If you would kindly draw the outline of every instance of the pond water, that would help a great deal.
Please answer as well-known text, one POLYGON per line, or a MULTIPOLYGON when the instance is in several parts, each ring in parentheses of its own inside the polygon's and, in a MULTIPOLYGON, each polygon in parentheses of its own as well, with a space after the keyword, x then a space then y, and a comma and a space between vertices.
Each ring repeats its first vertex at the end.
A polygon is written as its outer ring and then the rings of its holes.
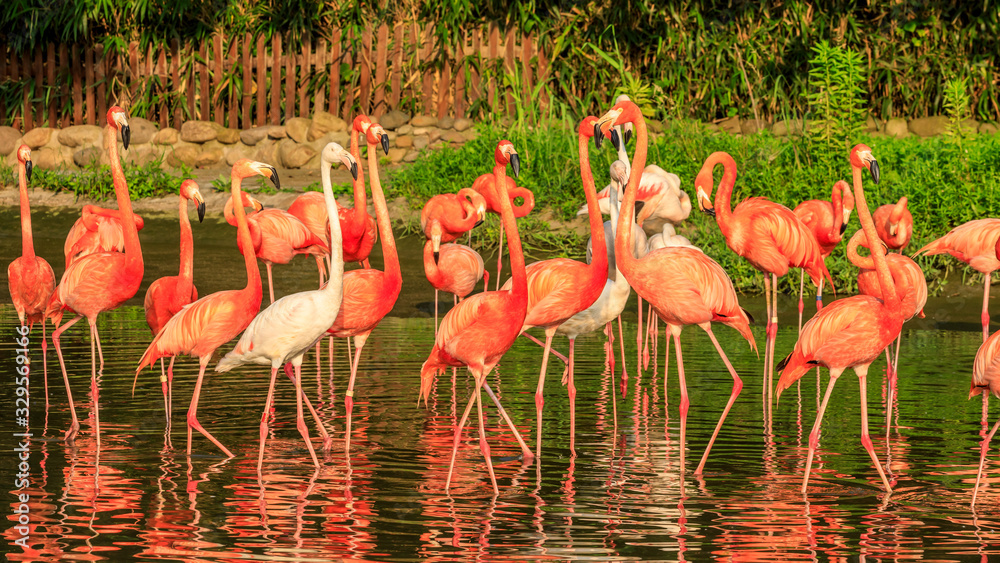
MULTIPOLYGON (((315 472, 295 426, 293 385, 286 379, 279 381, 262 476, 257 474, 258 428, 268 382, 266 366, 249 367, 207 376, 198 417, 237 456, 227 461, 208 440, 195 436, 192 457, 185 455, 185 413, 198 367, 194 359, 180 358, 176 368, 173 432, 167 437, 157 371, 144 371, 132 396, 132 373, 150 338, 140 303, 146 284, 176 271, 176 218, 149 218, 141 235, 146 263, 145 283, 135 301, 99 319, 106 362, 100 381, 102 448, 96 451, 89 398, 90 346, 85 327, 73 327, 62 339, 83 428, 73 448, 61 441, 70 416, 55 354, 49 351, 50 407, 43 400, 38 328, 30 334, 32 361, 28 488, 15 490, 21 427, 15 422, 15 312, 9 302, 0 307, 0 394, 3 398, 0 473, 8 478, 3 546, 9 560, 264 560, 268 561, 665 560, 883 560, 984 561, 1000 556, 1000 470, 995 447, 975 513, 969 507, 981 443, 981 401, 967 399, 973 356, 981 341, 976 297, 931 300, 927 318, 904 329, 898 399, 890 406, 892 426, 886 438, 884 361, 875 362, 869 374, 868 397, 873 439, 896 490, 887 496, 860 442, 858 381, 846 373, 832 397, 807 497, 799 492, 819 391, 812 373, 781 397, 768 430, 762 412, 761 379, 763 364, 735 332, 721 326, 715 333, 746 384, 717 441, 703 476, 692 475, 733 384, 707 337, 697 327, 682 336, 691 404, 685 467, 680 467, 677 369, 665 377, 662 333, 658 361, 640 374, 636 371, 635 307, 629 306, 625 324, 629 383, 625 396, 615 395, 622 362, 617 362, 613 382, 600 333, 578 339, 575 457, 570 450, 569 405, 557 360, 548 369, 542 458, 526 463, 493 405, 483 402, 501 494, 494 498, 474 426, 465 431, 450 493, 444 487, 454 428, 473 387, 467 373, 439 377, 428 406, 416 407, 419 369, 433 342, 432 292, 421 271, 418 239, 402 239, 404 290, 395 312, 372 333, 360 364, 350 453, 344 451, 344 395, 348 373, 344 342, 336 341, 334 366, 306 357, 304 384, 334 442, 315 472), (18 493, 28 493, 31 529, 27 551, 17 544, 18 493)), ((515 345, 489 379, 529 445, 535 443, 535 391, 541 349, 524 339, 515 345)), ((245 284, 231 227, 213 219, 195 227, 196 282, 202 294, 245 284)), ((78 213, 35 211, 36 248, 62 273, 62 239, 78 213)), ((316 279, 314 260, 304 257, 275 268, 279 295, 312 287, 316 279)), ((20 253, 16 210, 1 210, 0 252, 6 262, 20 253)), ((795 331, 780 329, 778 357, 792 349, 795 331)), ((794 303, 782 301, 784 328, 793 325, 794 303)), ((744 306, 761 319, 764 302, 744 297, 744 306)), ((757 341, 763 348, 763 326, 756 326, 757 341)))

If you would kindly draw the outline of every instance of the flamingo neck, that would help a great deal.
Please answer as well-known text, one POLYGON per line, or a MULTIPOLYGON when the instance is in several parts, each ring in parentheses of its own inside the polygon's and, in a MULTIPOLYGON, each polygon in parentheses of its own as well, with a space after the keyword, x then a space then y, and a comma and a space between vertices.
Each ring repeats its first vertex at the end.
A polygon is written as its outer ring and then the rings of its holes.
POLYGON ((427 240, 424 246, 423 253, 423 260, 426 278, 432 285, 436 285, 440 283, 442 273, 437 262, 434 260, 433 241, 427 240))
POLYGON ((523 252, 510 198, 506 188, 506 164, 497 163, 493 170, 500 208, 501 221, 507 238, 508 250, 512 276, 511 295, 519 306, 523 303, 524 309, 521 310, 526 312, 527 302, 527 282, 523 252))
POLYGON ((509 195, 512 200, 518 197, 521 197, 523 201, 520 205, 514 206, 512 205, 513 212, 515 217, 525 217, 534 208, 535 202, 533 192, 524 187, 516 186, 509 192, 509 195))
POLYGON ((462 209, 465 214, 461 219, 461 228, 464 230, 471 230, 475 225, 478 220, 478 216, 476 212, 476 207, 472 200, 479 195, 477 191, 471 188, 462 188, 457 194, 462 209))
POLYGON ((863 270, 871 270, 875 269, 874 259, 870 256, 862 256, 858 251, 858 246, 864 246, 868 247, 866 235, 863 231, 858 231, 849 241, 846 251, 846 255, 849 261, 855 266, 863 270))
POLYGON ((588 266, 592 284, 602 287, 607 277, 608 261, 607 249, 603 221, 603 216, 599 206, 595 185, 589 158, 588 138, 580 133, 578 137, 578 146, 581 177, 586 197, 593 249, 592 260, 588 266))
POLYGON ((179 207, 180 235, 180 255, 179 276, 185 284, 193 284, 193 238, 191 226, 189 218, 187 205, 188 199, 181 195, 179 207))
POLYGON ((842 238, 841 231, 843 224, 843 202, 840 184, 835 184, 831 196, 831 202, 834 216, 834 220, 829 235, 829 240, 834 241, 838 241, 842 238))
MULTIPOLYGON (((324 289, 332 292, 342 290, 342 281, 344 268, 342 234, 340 221, 336 219, 339 215, 332 189, 331 174, 332 164, 323 160, 321 168, 321 176, 324 198, 329 219, 329 242, 331 265, 329 279, 331 283, 327 283, 324 289), (341 283, 333 283, 336 279, 341 283)), ((358 166, 358 177, 363 176, 360 168, 358 166)))
POLYGON ((22 256, 29 260, 33 260, 35 256, 34 252, 29 200, 27 189, 26 167, 24 163, 19 163, 18 173, 19 179, 19 190, 22 242, 22 256))
POLYGON ((384 263, 383 268, 386 274, 393 278, 401 281, 401 272, 390 219, 381 185, 378 171, 376 146, 368 142, 368 161, 371 187, 376 215, 376 219, 382 246, 384 263))
POLYGON ((636 148, 622 205, 622 210, 619 211, 617 234, 615 238, 615 253, 616 267, 628 277, 632 272, 638 261, 632 253, 634 243, 632 226, 628 224, 635 215, 635 200, 643 169, 646 163, 647 151, 647 129, 644 119, 640 114, 633 123, 636 131, 636 148))
POLYGON ((247 274, 247 285, 245 290, 256 296, 258 300, 262 298, 262 284, 246 214, 242 204, 241 184, 243 179, 234 172, 232 176, 232 201, 239 202, 232 206, 235 216, 239 246, 244 257, 247 274))
POLYGON ((363 227, 368 220, 366 188, 363 174, 361 168, 362 158, 361 160, 359 141, 359 132, 352 127, 350 146, 350 152, 358 164, 358 176, 352 183, 354 195, 354 207, 353 211, 355 222, 363 227))
POLYGON ((862 168, 852 164, 852 173, 855 196, 855 203, 859 218, 870 248, 871 254, 878 277, 883 302, 894 311, 900 311, 901 303, 895 288, 895 284, 888 267, 884 249, 881 243, 871 214, 865 199, 862 182, 862 168))
POLYGON ((724 152, 717 152, 710 155, 706 163, 713 167, 719 164, 723 165, 724 170, 714 202, 714 207, 717 222, 724 237, 728 238, 732 227, 732 218, 731 197, 737 175, 737 165, 731 156, 724 152))
POLYGON ((143 266, 143 260, 127 184, 125 178, 118 152, 117 141, 117 129, 109 123, 105 129, 105 141, 109 155, 112 177, 122 224, 124 243, 124 248, 126 256, 126 268, 138 272, 140 279, 143 266))

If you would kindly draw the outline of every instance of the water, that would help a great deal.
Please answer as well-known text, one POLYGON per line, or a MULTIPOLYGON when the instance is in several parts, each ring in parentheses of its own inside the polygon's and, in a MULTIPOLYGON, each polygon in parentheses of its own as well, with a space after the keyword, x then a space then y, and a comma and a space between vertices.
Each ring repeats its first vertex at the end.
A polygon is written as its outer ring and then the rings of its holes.
MULTIPOLYGON (((870 421, 877 453, 890 466, 895 493, 888 497, 860 442, 858 382, 848 372, 833 393, 807 498, 799 493, 808 439, 818 400, 814 371, 782 396, 767 434, 761 408, 761 362, 736 333, 722 326, 714 331, 746 384, 713 449, 703 478, 692 475, 733 384, 707 337, 697 327, 685 330, 682 341, 691 404, 685 472, 681 472, 676 368, 671 367, 665 391, 662 333, 658 366, 636 373, 634 307, 625 322, 629 383, 626 397, 612 398, 621 371, 619 359, 613 385, 600 334, 578 339, 576 456, 571 455, 567 395, 558 382, 562 367, 555 360, 547 378, 542 459, 523 463, 516 442, 486 398, 487 426, 501 493, 494 499, 474 426, 465 430, 450 495, 444 489, 453 430, 473 386, 465 373, 440 377, 427 408, 416 406, 419 369, 433 342, 432 294, 415 259, 404 263, 404 292, 398 306, 368 340, 357 379, 351 452, 345 455, 343 394, 348 374, 344 342, 337 341, 332 376, 325 355, 319 372, 311 354, 303 368, 305 388, 334 440, 315 473, 295 425, 293 386, 287 379, 279 380, 262 476, 256 472, 258 426, 268 381, 265 366, 208 374, 199 411, 200 421, 237 456, 226 461, 212 444, 196 434, 191 458, 185 455, 185 413, 198 367, 194 359, 180 358, 175 369, 173 432, 167 438, 157 372, 145 371, 131 396, 133 369, 151 338, 139 304, 113 311, 99 320, 107 365, 100 379, 102 449, 96 450, 88 400, 90 352, 85 328, 72 328, 62 339, 83 428, 73 448, 61 441, 70 416, 54 353, 49 352, 50 407, 43 400, 37 328, 31 335, 30 485, 31 549, 16 546, 16 489, 7 497, 3 546, 13 560, 257 560, 278 561, 361 560, 737 560, 984 560, 1000 555, 1000 490, 995 447, 975 513, 969 509, 981 438, 980 400, 966 400, 972 361, 981 339, 975 298, 940 300, 927 305, 928 319, 904 330, 898 401, 892 406, 893 426, 886 442, 884 361, 873 363, 868 380, 870 421)), ((489 379, 531 447, 535 441, 534 393, 541 349, 524 340, 516 344, 489 379)), ((196 226, 196 281, 202 294, 243 284, 242 263, 235 251, 231 226, 208 222, 196 226)), ((14 482, 19 427, 14 420, 15 313, 9 304, 0 307, 0 396, 6 397, 0 444, 0 472, 14 482)), ((176 269, 176 225, 166 217, 148 220, 143 236, 147 283, 176 269)), ((61 273, 61 239, 75 215, 35 213, 36 245, 61 273), (55 235, 39 236, 42 224, 55 235)), ((312 259, 298 258, 292 265, 275 267, 279 294, 311 287, 316 276, 312 259)), ((0 253, 15 257, 19 248, 16 214, 3 210, 0 253)), ((792 349, 794 330, 779 331, 778 356, 792 349)), ((402 240, 402 256, 415 256, 420 241, 402 240)), ((749 310, 762 319, 763 303, 744 298, 749 310)))

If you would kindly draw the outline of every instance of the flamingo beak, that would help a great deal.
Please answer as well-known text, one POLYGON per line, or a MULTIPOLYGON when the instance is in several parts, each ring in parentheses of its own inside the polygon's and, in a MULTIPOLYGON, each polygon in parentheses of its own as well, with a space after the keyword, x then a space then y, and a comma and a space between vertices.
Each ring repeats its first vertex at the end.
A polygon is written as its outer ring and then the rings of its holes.
POLYGON ((890 236, 895 237, 898 230, 898 224, 894 223, 893 223, 889 225, 889 232, 890 236))
POLYGON ((345 153, 342 157, 342 161, 345 166, 349 169, 352 175, 353 179, 357 180, 358 174, 358 170, 357 163, 349 153, 345 153))
POLYGON ((30 160, 26 160, 28 161, 25 161, 25 171, 26 179, 30 184, 32 173, 32 167, 33 169, 32 163, 30 160))
POLYGON ((872 179, 877 185, 880 180, 880 172, 878 162, 873 157, 869 166, 869 171, 872 177, 872 179))
POLYGON ((256 212, 262 211, 264 207, 262 203, 254 198, 250 197, 252 209, 253 208, 256 212))
POLYGON ((593 139, 594 137, 595 146, 600 150, 603 140, 603 133, 601 130, 600 123, 599 121, 594 123, 594 132, 593 139))
POLYGON ((130 127, 127 125, 121 125, 121 134, 122 138, 123 148, 127 150, 129 146, 130 140, 130 127))
POLYGON ((625 144, 628 145, 633 135, 632 124, 628 123, 625 127, 623 133, 623 139, 625 144))
POLYGON ((617 151, 621 145, 621 139, 618 134, 617 130, 613 129, 612 128, 610 137, 612 144, 617 151))
POLYGON ((515 153, 510 156, 510 162, 515 178, 519 176, 520 164, 520 159, 518 154, 515 153))
POLYGON ((380 135, 380 140, 381 146, 385 154, 387 155, 389 150, 389 139, 386 132, 379 125, 376 133, 380 135))
POLYGON ((276 189, 280 189, 280 180, 277 173, 276 168, 272 166, 268 166, 267 168, 270 172, 269 177, 276 189))
POLYGON ((710 202, 709 198, 703 189, 699 186, 697 189, 697 197, 700 210, 705 213, 714 218, 716 215, 714 208, 705 202, 710 202))
POLYGON ((197 191, 194 195, 194 199, 197 201, 198 205, 197 204, 198 217, 200 224, 203 220, 205 215, 206 208, 206 204, 203 198, 197 191))
POLYGON ((841 224, 840 233, 842 235, 846 232, 847 228, 847 226, 846 222, 841 224))

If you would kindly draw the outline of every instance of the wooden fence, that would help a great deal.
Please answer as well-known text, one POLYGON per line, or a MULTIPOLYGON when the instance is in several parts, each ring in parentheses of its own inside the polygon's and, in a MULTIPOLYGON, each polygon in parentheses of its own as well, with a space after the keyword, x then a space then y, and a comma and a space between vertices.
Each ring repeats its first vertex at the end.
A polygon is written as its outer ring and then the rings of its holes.
MULTIPOLYGON (((495 26, 468 31, 459 45, 441 45, 428 28, 413 24, 399 24, 353 34, 334 29, 328 38, 304 40, 298 50, 283 49, 282 37, 221 36, 197 45, 181 45, 176 39, 168 46, 140 51, 138 43, 130 44, 126 53, 105 53, 103 46, 47 44, 17 56, 8 47, 0 50, 0 111, 9 125, 26 130, 41 126, 60 127, 82 124, 102 124, 108 107, 117 103, 131 113, 177 129, 184 120, 212 121, 233 128, 282 123, 286 118, 311 115, 321 109, 350 120, 357 112, 380 116, 394 109, 434 115, 462 117, 489 109, 513 114, 515 98, 528 99, 538 83, 549 79, 546 54, 532 37, 510 29, 503 33, 495 26)), ((538 104, 547 105, 547 90, 542 87, 538 104)))

